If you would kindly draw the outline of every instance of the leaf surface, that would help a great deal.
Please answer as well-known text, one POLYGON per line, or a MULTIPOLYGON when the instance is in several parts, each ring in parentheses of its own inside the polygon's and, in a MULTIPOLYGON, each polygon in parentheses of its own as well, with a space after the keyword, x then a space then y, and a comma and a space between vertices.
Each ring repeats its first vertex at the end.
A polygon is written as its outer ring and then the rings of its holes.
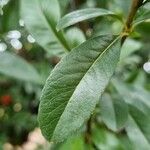
POLYGON ((137 123, 135 119, 130 116, 128 123, 126 128, 127 134, 129 138, 132 142, 133 143, 136 150, 142 150, 140 149, 145 150, 146 150, 150 149, 150 144, 147 139, 144 132, 142 131, 140 127, 137 123))
POLYGON ((110 129, 114 131, 116 131, 124 127, 128 119, 128 107, 126 103, 119 97, 118 98, 110 96, 111 95, 105 94, 102 96, 102 100, 100 101, 101 111, 101 115, 102 119, 109 129, 110 129))
POLYGON ((96 17, 101 16, 111 15, 115 15, 114 13, 108 10, 99 8, 85 8, 87 9, 78 10, 70 13, 66 15, 58 22, 57 29, 59 30, 67 27, 82 21, 96 17))
POLYGON ((125 100, 129 107, 130 116, 127 125, 126 130, 128 135, 130 139, 133 143, 135 147, 135 149, 139 150, 143 149, 144 150, 150 149, 150 127, 149 129, 150 121, 150 117, 149 119, 150 113, 150 103, 149 99, 150 97, 150 93, 142 88, 140 88, 128 85, 119 81, 113 80, 113 84, 114 84, 118 92, 123 98, 125 100))
POLYGON ((69 29, 66 31, 66 38, 70 47, 73 48, 79 45, 85 41, 86 39, 86 38, 83 32, 81 32, 83 31, 77 28, 74 27, 69 29))
POLYGON ((121 61, 129 56, 135 52, 141 49, 142 45, 141 42, 131 39, 128 38, 124 43, 121 49, 121 53, 120 60, 121 61))
POLYGON ((85 42, 79 46, 75 48, 66 56, 59 63, 52 72, 48 79, 43 90, 40 103, 39 110, 38 120, 43 134, 47 139, 52 141, 59 142, 65 139, 72 134, 82 126, 89 117, 93 111, 101 95, 105 89, 110 79, 113 74, 117 64, 119 60, 120 52, 120 37, 108 35, 104 35, 102 36, 96 37, 85 42))
POLYGON ((40 77, 39 75, 32 65, 31 65, 24 60, 20 57, 11 53, 5 52, 1 53, 0 54, 0 73, 1 73, 14 78, 26 81, 30 81, 38 83, 42 82, 40 81, 40 77))
POLYGON ((69 48, 62 32, 57 32, 56 29, 56 25, 58 21, 60 18, 60 11, 59 4, 57 0, 31 0, 33 1, 27 0, 21 0, 21 16, 24 21, 25 21, 25 25, 28 30, 36 40, 39 45, 40 45, 46 50, 53 55, 55 55, 61 53, 62 53, 63 50, 69 50, 69 48))
POLYGON ((139 9, 137 15, 135 17, 135 21, 134 19, 133 25, 136 26, 141 23, 146 22, 150 22, 150 2, 147 3, 139 9))

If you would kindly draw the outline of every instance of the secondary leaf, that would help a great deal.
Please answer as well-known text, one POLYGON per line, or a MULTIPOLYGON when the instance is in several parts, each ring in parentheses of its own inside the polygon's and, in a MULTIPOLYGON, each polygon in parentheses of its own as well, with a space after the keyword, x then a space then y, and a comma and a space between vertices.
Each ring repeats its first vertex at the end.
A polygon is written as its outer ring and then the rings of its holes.
POLYGON ((25 24, 28 30, 36 40, 38 43, 40 45, 46 50, 50 53, 51 51, 51 55, 55 55, 61 53, 62 53, 63 50, 69 50, 69 48, 62 32, 57 32, 55 28, 58 20, 59 20, 60 16, 60 11, 59 4, 57 0, 31 0, 33 1, 27 0, 21 0, 21 16, 22 18, 25 22, 25 24))
POLYGON ((99 8, 85 8, 87 9, 78 10, 70 13, 64 16, 59 22, 57 26, 58 31, 59 30, 74 24, 85 20, 100 16, 112 15, 116 15, 114 13, 108 10, 99 8))
POLYGON ((126 85, 124 82, 124 84, 115 80, 113 82, 116 88, 119 93, 123 98, 129 106, 130 116, 126 129, 129 137, 132 142, 134 143, 135 149, 139 150, 141 149, 145 150, 150 149, 150 127, 149 129, 150 120, 149 115, 150 117, 150 100, 149 102, 150 93, 147 91, 141 88, 139 88, 132 86, 126 85))
POLYGON ((130 116, 127 127, 126 128, 127 133, 130 139, 133 143, 136 150, 142 150, 140 149, 145 150, 146 150, 150 149, 150 144, 146 138, 143 132, 134 119, 130 116))
POLYGON ((133 23, 134 25, 135 26, 141 23, 148 21, 150 22, 149 19, 150 21, 150 2, 149 2, 143 6, 139 9, 137 14, 133 23))
POLYGON ((61 147, 60 145, 60 148, 57 149, 62 150, 68 150, 66 149, 73 150, 83 150, 84 148, 84 138, 81 136, 75 136, 77 137, 72 137, 70 138, 66 141, 65 141, 64 145, 63 143, 61 147))
POLYGON ((121 61, 132 54, 133 53, 138 50, 142 47, 142 44, 138 41, 131 39, 127 39, 123 45, 121 49, 121 54, 120 59, 121 61))
POLYGON ((102 96, 102 100, 100 101, 101 111, 101 115, 102 119, 107 126, 109 128, 114 131, 116 131, 124 127, 126 122, 127 122, 128 118, 128 107, 126 103, 119 97, 119 98, 110 97, 110 96, 106 94, 102 96))
POLYGON ((121 142, 122 138, 121 136, 119 137, 113 133, 109 131, 102 127, 95 127, 92 132, 93 133, 92 135, 92 139, 94 143, 97 147, 99 150, 131 150, 131 146, 129 142, 128 144, 130 145, 125 145, 126 148, 124 149, 124 145, 122 141, 121 142))
POLYGON ((83 32, 81 32, 83 31, 77 28, 73 27, 73 28, 68 29, 66 33, 66 38, 70 47, 73 48, 79 45, 85 41, 86 39, 86 38, 83 32))
POLYGON ((120 37, 113 36, 109 35, 104 35, 96 37, 85 42, 79 46, 75 48, 65 57, 59 63, 52 72, 47 81, 44 88, 42 93, 41 100, 39 108, 39 115, 38 117, 40 126, 43 134, 47 139, 52 141, 59 142, 65 139, 72 134, 83 125, 93 111, 101 95, 105 89, 114 71, 119 60, 120 52, 120 37))
POLYGON ((18 56, 11 53, 5 52, 1 53, 0 54, 0 73, 4 74, 8 76, 13 77, 17 79, 28 81, 30 81, 40 83, 41 81, 40 82, 40 77, 36 70, 28 63, 24 60, 18 56))
POLYGON ((150 93, 146 91, 141 88, 139 88, 132 86, 126 84, 121 82, 122 81, 117 81, 116 79, 111 81, 113 81, 113 84, 117 90, 119 94, 120 94, 127 104, 133 106, 142 112, 148 115, 150 114, 150 100, 149 102, 150 93))

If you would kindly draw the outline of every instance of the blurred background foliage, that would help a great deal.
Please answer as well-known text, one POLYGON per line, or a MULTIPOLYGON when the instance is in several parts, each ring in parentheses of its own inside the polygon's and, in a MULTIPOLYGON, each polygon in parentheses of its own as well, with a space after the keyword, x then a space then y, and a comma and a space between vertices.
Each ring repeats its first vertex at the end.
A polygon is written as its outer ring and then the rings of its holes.
MULTIPOLYGON (((0 149, 17 149, 26 143, 31 146, 25 149, 40 149, 81 150, 88 148, 89 149, 112 150, 137 150, 142 148, 146 150, 146 146, 150 145, 150 121, 149 117, 150 113, 150 34, 150 21, 148 20, 135 27, 135 31, 133 32, 131 37, 127 39, 122 48, 121 59, 119 63, 114 77, 106 91, 106 99, 109 99, 107 104, 105 101, 101 100, 94 113, 92 119, 92 134, 93 148, 86 144, 86 135, 83 133, 69 139, 63 143, 54 145, 46 142, 40 143, 39 141, 29 142, 29 133, 34 130, 37 134, 33 138, 41 136, 38 128, 37 118, 38 107, 41 91, 46 79, 53 68, 66 53, 56 44, 48 45, 52 48, 50 49, 43 47, 38 41, 44 42, 45 38, 53 38, 50 34, 39 37, 35 37, 28 32, 21 15, 21 11, 20 0, 0 0, 0 55, 0 149), (127 129, 124 129, 117 119, 116 123, 118 125, 113 125, 112 120, 114 113, 113 107, 114 105, 122 115, 126 115, 126 109, 129 109, 130 114, 128 114, 130 117, 127 129), (119 105, 118 99, 127 102, 123 105, 128 105, 128 108, 119 105), (110 114, 103 114, 102 111, 105 107, 106 108, 113 112, 110 114), (118 126, 119 124, 119 130, 115 130, 118 126)), ((69 48, 73 48, 85 41, 87 39, 93 36, 109 33, 118 34, 122 29, 123 24, 118 20, 111 17, 91 19, 70 27, 63 31, 69 48)), ((94 7, 105 8, 114 12, 124 21, 131 5, 131 0, 105 0, 59 0, 60 6, 61 16, 74 10, 94 7)), ((148 2, 145 7, 146 11, 150 10, 150 5, 148 2)), ((55 10, 56 14, 60 10, 55 10)), ((141 17, 137 15, 137 20, 141 17)), ((142 10, 145 14, 145 10, 142 10)))

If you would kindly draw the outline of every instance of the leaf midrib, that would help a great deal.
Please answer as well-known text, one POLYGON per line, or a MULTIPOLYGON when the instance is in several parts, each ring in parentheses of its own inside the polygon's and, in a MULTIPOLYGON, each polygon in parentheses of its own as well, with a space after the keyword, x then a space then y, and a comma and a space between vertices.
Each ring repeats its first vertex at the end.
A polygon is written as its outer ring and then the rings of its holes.
MULTIPOLYGON (((105 51, 106 53, 108 49, 121 37, 119 36, 113 40, 105 49, 103 52, 98 55, 96 59, 92 64, 87 70, 86 72, 77 84, 77 85, 74 91, 76 91, 76 90, 80 84, 80 83, 84 77, 85 77, 87 72, 93 67, 98 60, 99 59, 105 54, 105 51)), ((54 130, 53 132, 54 134, 57 127, 57 125, 58 125, 60 120, 62 116, 62 115, 61 115, 54 130)), ((73 92, 70 97, 68 101, 69 103, 69 101, 73 95, 75 93, 73 92)), ((63 114, 64 113, 67 106, 67 104, 63 112, 61 113, 63 114)), ((54 135, 53 133, 52 135, 54 135)), ((53 139, 53 136, 52 137, 53 139)))
POLYGON ((68 45, 66 43, 68 42, 66 42, 64 37, 63 36, 64 40, 64 41, 61 40, 56 30, 55 29, 55 28, 52 23, 53 22, 48 21, 47 17, 46 16, 44 11, 42 10, 39 0, 38 1, 38 7, 42 15, 41 16, 45 21, 45 22, 47 25, 50 32, 52 31, 50 30, 52 30, 55 36, 58 40, 58 43, 59 41, 60 45, 62 45, 62 46, 65 50, 66 51, 70 51, 70 49, 68 45), (64 43, 65 41, 65 45, 64 43))

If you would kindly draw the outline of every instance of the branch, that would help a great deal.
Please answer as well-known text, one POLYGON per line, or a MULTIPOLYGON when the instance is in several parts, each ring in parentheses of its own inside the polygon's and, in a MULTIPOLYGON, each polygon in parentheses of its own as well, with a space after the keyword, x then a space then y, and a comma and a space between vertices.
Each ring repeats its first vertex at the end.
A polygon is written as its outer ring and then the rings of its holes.
POLYGON ((123 30, 123 35, 121 44, 123 44, 126 38, 131 31, 132 29, 132 23, 138 9, 140 7, 143 5, 143 0, 132 0, 132 3, 131 8, 129 12, 129 14, 127 18, 125 26, 123 30))
POLYGON ((142 6, 143 2, 143 0, 133 0, 131 8, 126 22, 126 27, 129 29, 131 26, 135 15, 139 7, 142 6))

